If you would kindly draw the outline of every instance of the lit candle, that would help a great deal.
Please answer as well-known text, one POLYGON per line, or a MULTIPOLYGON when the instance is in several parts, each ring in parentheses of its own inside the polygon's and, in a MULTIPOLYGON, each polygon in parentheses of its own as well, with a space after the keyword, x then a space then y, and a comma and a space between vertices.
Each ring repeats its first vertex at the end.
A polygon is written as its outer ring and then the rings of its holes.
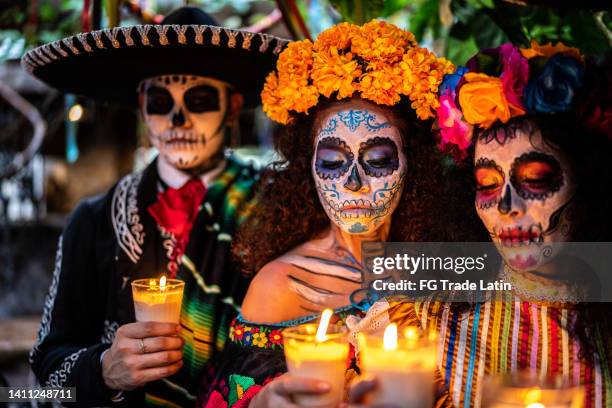
POLYGON ((359 354, 362 372, 367 375, 373 375, 377 380, 378 388, 368 396, 368 402, 374 404, 388 404, 405 408, 433 407, 435 368, 436 368, 437 348, 435 339, 421 336, 416 328, 410 327, 405 332, 404 338, 399 338, 397 325, 393 323, 386 327, 382 340, 379 336, 370 336, 360 333, 358 337, 360 350, 359 354))
POLYGON ((346 328, 337 326, 328 327, 332 312, 329 308, 323 312, 319 325, 307 324, 288 328, 283 331, 284 350, 289 373, 294 377, 314 379, 327 382, 330 386, 330 391, 323 394, 303 394, 295 396, 296 404, 305 407, 336 407, 342 400, 346 367, 349 349, 346 328))
POLYGON ((184 285, 184 281, 173 279, 167 279, 164 275, 159 279, 140 279, 132 282, 132 289, 135 311, 136 320, 140 322, 146 321, 165 322, 179 324, 184 285))
POLYGON ((584 401, 584 391, 583 387, 572 385, 558 381, 554 378, 541 379, 526 372, 520 372, 513 375, 496 375, 485 378, 483 401, 483 407, 490 408, 582 408, 584 401))

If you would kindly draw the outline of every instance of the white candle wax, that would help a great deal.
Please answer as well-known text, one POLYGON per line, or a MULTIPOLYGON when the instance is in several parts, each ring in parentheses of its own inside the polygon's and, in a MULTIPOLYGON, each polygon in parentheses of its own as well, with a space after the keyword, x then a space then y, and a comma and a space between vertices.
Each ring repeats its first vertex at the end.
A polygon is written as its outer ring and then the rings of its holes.
POLYGON ((327 309, 322 315, 320 325, 309 324, 288 328, 283 331, 284 350, 289 373, 293 377, 314 379, 323 381, 329 384, 330 391, 320 394, 300 394, 295 396, 296 401, 301 407, 335 408, 342 402, 343 396, 345 374, 349 349, 346 328, 337 326, 329 328, 328 326, 332 311, 327 309))
POLYGON ((136 320, 140 322, 148 321, 174 323, 178 324, 180 320, 180 314, 183 294, 184 282, 177 280, 168 280, 165 286, 160 286, 159 280, 154 280, 145 279, 133 282, 133 296, 136 320))
POLYGON ((393 404, 405 408, 421 408, 433 406, 436 356, 435 346, 410 350, 405 350, 400 348, 393 350, 388 350, 382 347, 378 348, 369 347, 359 356, 364 373, 376 376, 378 387, 369 397, 370 403, 385 404, 393 404))

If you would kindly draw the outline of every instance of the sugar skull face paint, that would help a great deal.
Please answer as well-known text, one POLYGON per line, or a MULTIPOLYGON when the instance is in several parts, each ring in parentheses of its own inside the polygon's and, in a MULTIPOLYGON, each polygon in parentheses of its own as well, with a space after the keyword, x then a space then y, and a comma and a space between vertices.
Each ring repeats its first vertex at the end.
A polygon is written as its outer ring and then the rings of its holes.
POLYGON ((203 166, 213 157, 218 154, 223 145, 225 120, 228 108, 228 84, 209 78, 187 75, 165 75, 144 80, 140 85, 139 89, 142 100, 142 111, 149 133, 150 141, 158 150, 162 158, 178 169, 189 170, 203 166))
POLYGON ((556 254, 547 243, 567 241, 571 239, 571 223, 570 210, 575 187, 568 158, 551 146, 544 143, 540 130, 531 126, 513 128, 513 135, 501 141, 494 138, 479 138, 476 145, 475 161, 476 205, 477 212, 508 265, 516 270, 533 270, 549 262, 556 254))
POLYGON ((343 230, 352 234, 365 234, 376 230, 384 221, 388 220, 398 204, 403 187, 406 163, 401 136, 398 129, 389 122, 384 110, 369 107, 358 109, 328 110, 324 112, 314 140, 315 146, 315 154, 312 161, 312 172, 320 200, 330 220, 343 230))

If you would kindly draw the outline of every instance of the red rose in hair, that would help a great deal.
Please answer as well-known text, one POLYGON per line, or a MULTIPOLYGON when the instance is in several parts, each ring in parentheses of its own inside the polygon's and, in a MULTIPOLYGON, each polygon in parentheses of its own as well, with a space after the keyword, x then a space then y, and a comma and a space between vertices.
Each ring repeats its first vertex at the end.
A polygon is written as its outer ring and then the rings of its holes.
POLYGON ((148 211, 162 229, 171 234, 176 238, 176 246, 173 255, 173 259, 176 259, 183 254, 188 242, 193 223, 198 213, 198 210, 206 191, 205 187, 201 181, 197 179, 193 179, 184 184, 180 189, 168 188, 163 192, 159 193, 157 201, 148 208, 148 211))

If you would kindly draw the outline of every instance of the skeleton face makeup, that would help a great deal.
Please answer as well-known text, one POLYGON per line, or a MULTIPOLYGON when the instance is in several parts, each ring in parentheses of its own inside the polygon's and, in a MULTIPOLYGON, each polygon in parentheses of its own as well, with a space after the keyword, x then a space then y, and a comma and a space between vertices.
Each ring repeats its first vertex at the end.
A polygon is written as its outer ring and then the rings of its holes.
POLYGON ((540 130, 528 125, 514 130, 513 136, 500 141, 495 138, 479 139, 476 146, 475 163, 476 195, 476 206, 477 212, 508 265, 515 270, 534 270, 550 261, 556 254, 558 247, 553 251, 551 246, 546 244, 552 242, 564 242, 570 240, 571 226, 568 214, 575 188, 568 159, 559 151, 544 143, 540 130))
POLYGON ((209 78, 187 75, 166 75, 143 80, 139 88, 142 100, 142 111, 148 130, 151 143, 158 149, 161 158, 177 168, 183 170, 195 169, 203 166, 218 154, 223 145, 225 123, 228 107, 228 84, 209 78))
POLYGON ((363 234, 375 231, 383 222, 389 219, 399 202, 403 186, 406 163, 401 137, 397 128, 391 124, 384 110, 368 106, 366 108, 325 111, 316 130, 315 145, 315 154, 312 161, 312 171, 321 203, 332 222, 345 231, 352 234, 363 234))

